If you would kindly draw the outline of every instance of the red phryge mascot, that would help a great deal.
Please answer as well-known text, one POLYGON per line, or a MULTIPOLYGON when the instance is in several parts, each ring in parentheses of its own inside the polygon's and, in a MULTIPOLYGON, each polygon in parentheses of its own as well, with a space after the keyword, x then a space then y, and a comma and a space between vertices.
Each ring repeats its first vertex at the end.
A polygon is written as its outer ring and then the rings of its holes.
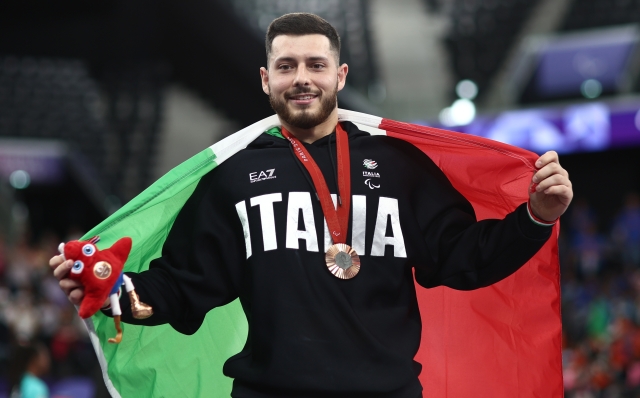
POLYGON ((107 340, 111 343, 119 343, 122 339, 122 330, 120 324, 121 309, 119 302, 119 288, 124 284, 130 299, 133 317, 137 319, 144 319, 150 317, 153 313, 152 307, 140 301, 130 278, 123 273, 123 268, 131 249, 132 241, 129 237, 120 238, 111 248, 100 250, 94 245, 100 240, 97 236, 87 241, 71 241, 66 244, 61 243, 58 249, 65 260, 74 260, 69 277, 80 282, 84 287, 84 297, 79 309, 79 316, 84 319, 88 318, 100 310, 107 298, 109 299, 117 333, 116 337, 107 340))

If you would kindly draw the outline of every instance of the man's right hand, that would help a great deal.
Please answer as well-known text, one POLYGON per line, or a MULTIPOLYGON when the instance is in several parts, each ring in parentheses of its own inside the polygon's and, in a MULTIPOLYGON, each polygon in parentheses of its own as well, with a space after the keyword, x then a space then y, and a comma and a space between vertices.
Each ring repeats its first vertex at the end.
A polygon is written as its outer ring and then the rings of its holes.
POLYGON ((70 279, 68 276, 73 264, 73 260, 66 260, 60 255, 50 258, 49 264, 53 272, 54 277, 59 280, 59 285, 72 304, 76 305, 80 305, 84 296, 84 286, 78 281, 70 279))

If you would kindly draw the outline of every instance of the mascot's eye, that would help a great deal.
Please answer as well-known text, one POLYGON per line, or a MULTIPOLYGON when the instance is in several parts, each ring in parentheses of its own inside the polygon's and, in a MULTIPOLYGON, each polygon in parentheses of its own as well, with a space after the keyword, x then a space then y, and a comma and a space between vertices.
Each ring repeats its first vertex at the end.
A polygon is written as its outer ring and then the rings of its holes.
POLYGON ((81 273, 84 267, 84 263, 82 261, 78 260, 76 261, 75 261, 71 270, 72 273, 77 274, 81 273))
POLYGON ((87 244, 83 246, 82 251, 85 256, 92 256, 95 252, 95 248, 94 246, 90 244, 87 244))

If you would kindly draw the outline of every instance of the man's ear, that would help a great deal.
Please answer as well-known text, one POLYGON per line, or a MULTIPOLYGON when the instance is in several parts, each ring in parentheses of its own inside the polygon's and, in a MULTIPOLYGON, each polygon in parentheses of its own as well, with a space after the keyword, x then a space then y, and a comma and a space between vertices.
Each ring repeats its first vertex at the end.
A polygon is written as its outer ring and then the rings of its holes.
POLYGON ((268 95, 270 94, 269 91, 269 78, 268 71, 265 67, 261 67, 260 69, 260 73, 262 86, 263 92, 268 95))
POLYGON ((346 81, 346 77, 348 73, 348 65, 345 63, 338 67, 338 91, 342 90, 344 88, 346 81))

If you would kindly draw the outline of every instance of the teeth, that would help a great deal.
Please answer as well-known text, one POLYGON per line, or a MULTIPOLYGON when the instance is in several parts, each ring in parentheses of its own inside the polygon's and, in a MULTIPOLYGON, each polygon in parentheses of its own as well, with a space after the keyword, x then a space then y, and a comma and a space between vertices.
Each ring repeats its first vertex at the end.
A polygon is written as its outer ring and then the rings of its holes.
POLYGON ((301 96, 295 98, 298 100, 308 100, 313 98, 314 97, 309 95, 307 96, 301 96))

